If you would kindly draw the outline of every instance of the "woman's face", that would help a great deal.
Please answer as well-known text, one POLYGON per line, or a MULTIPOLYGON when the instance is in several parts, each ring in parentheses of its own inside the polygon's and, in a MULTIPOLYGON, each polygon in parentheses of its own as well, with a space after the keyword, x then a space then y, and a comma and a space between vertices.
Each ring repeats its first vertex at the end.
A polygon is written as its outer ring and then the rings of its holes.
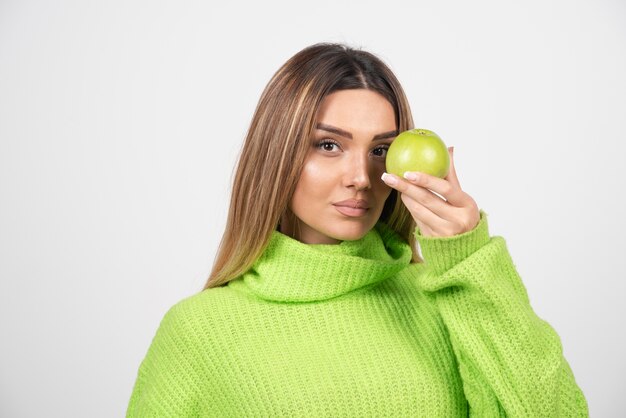
POLYGON ((374 91, 363 89, 335 91, 324 99, 319 110, 313 137, 309 139, 309 151, 289 207, 297 218, 296 222, 281 221, 281 231, 307 244, 335 244, 345 240, 356 240, 365 235, 377 222, 391 190, 380 178, 385 170, 385 160, 388 147, 398 134, 392 105, 382 96, 374 91))

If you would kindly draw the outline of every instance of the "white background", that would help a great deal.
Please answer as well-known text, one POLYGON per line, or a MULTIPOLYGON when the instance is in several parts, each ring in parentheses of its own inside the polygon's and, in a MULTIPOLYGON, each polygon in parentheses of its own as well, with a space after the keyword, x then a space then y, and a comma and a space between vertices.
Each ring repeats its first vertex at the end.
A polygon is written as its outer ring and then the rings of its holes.
POLYGON ((617 417, 625 408, 625 277, 624 164, 626 117, 626 4, 621 0, 427 1, 320 1, 298 4, 293 1, 250 2, 112 1, 0 1, 0 417, 123 417, 138 367, 166 310, 178 301, 200 290, 209 274, 226 218, 233 168, 260 93, 279 66, 304 47, 320 41, 340 41, 375 53, 391 66, 406 89, 417 126, 435 130, 455 151, 455 163, 462 186, 488 214, 491 234, 503 236, 527 288, 534 310, 560 333, 564 352, 595 417, 617 417))

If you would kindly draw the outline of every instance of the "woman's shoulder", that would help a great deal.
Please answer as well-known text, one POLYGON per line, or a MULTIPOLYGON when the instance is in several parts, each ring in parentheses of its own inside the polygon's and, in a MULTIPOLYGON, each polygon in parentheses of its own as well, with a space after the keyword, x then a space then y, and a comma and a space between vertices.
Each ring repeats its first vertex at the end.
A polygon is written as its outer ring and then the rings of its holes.
POLYGON ((204 289, 181 299, 172 305, 170 309, 173 315, 182 315, 186 316, 203 315, 208 311, 226 308, 233 305, 234 299, 237 299, 237 292, 234 292, 229 285, 229 282, 222 286, 204 289))
POLYGON ((226 286, 203 290, 183 298, 173 304, 163 315, 156 334, 156 340, 161 344, 168 341, 178 341, 178 344, 183 344, 191 350, 198 346, 203 346, 207 344, 218 344, 224 333, 228 333, 228 329, 233 326, 232 322, 242 315, 236 315, 234 311, 243 309, 234 292, 226 286))

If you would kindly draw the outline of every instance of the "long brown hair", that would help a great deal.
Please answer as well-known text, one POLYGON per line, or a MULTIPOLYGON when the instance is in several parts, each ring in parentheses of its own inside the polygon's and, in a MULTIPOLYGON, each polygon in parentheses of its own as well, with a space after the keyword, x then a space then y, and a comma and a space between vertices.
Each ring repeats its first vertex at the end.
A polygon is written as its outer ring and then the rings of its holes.
MULTIPOLYGON (((318 109, 323 99, 332 92, 347 89, 368 89, 379 93, 391 103, 395 111, 396 125, 400 132, 414 128, 409 103, 399 82, 390 69, 376 55, 338 43, 318 43, 302 50, 289 59, 273 76, 261 95, 240 153, 235 175, 226 226, 211 272, 203 290, 222 285, 246 272, 263 252, 286 211, 298 181, 309 147, 309 139, 313 133, 318 109)), ((380 218, 410 244, 413 251, 413 262, 423 262, 416 249, 413 233, 416 223, 393 189, 385 204, 380 218)))

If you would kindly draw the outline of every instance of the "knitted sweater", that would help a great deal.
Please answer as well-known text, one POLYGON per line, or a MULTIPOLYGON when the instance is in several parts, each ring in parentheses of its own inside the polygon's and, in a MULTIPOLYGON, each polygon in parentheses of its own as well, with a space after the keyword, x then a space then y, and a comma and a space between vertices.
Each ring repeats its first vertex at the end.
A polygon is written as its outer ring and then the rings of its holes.
POLYGON ((561 340, 552 327, 536 315, 502 237, 489 235, 486 214, 481 210, 481 220, 473 230, 451 237, 426 237, 415 231, 425 263, 411 263, 411 246, 381 221, 361 239, 331 244, 304 244, 274 230, 269 245, 250 271, 223 286, 204 290, 173 305, 164 316, 139 369, 127 411, 127 417, 245 417, 249 416, 372 417, 588 417, 587 403, 562 352, 561 340))

